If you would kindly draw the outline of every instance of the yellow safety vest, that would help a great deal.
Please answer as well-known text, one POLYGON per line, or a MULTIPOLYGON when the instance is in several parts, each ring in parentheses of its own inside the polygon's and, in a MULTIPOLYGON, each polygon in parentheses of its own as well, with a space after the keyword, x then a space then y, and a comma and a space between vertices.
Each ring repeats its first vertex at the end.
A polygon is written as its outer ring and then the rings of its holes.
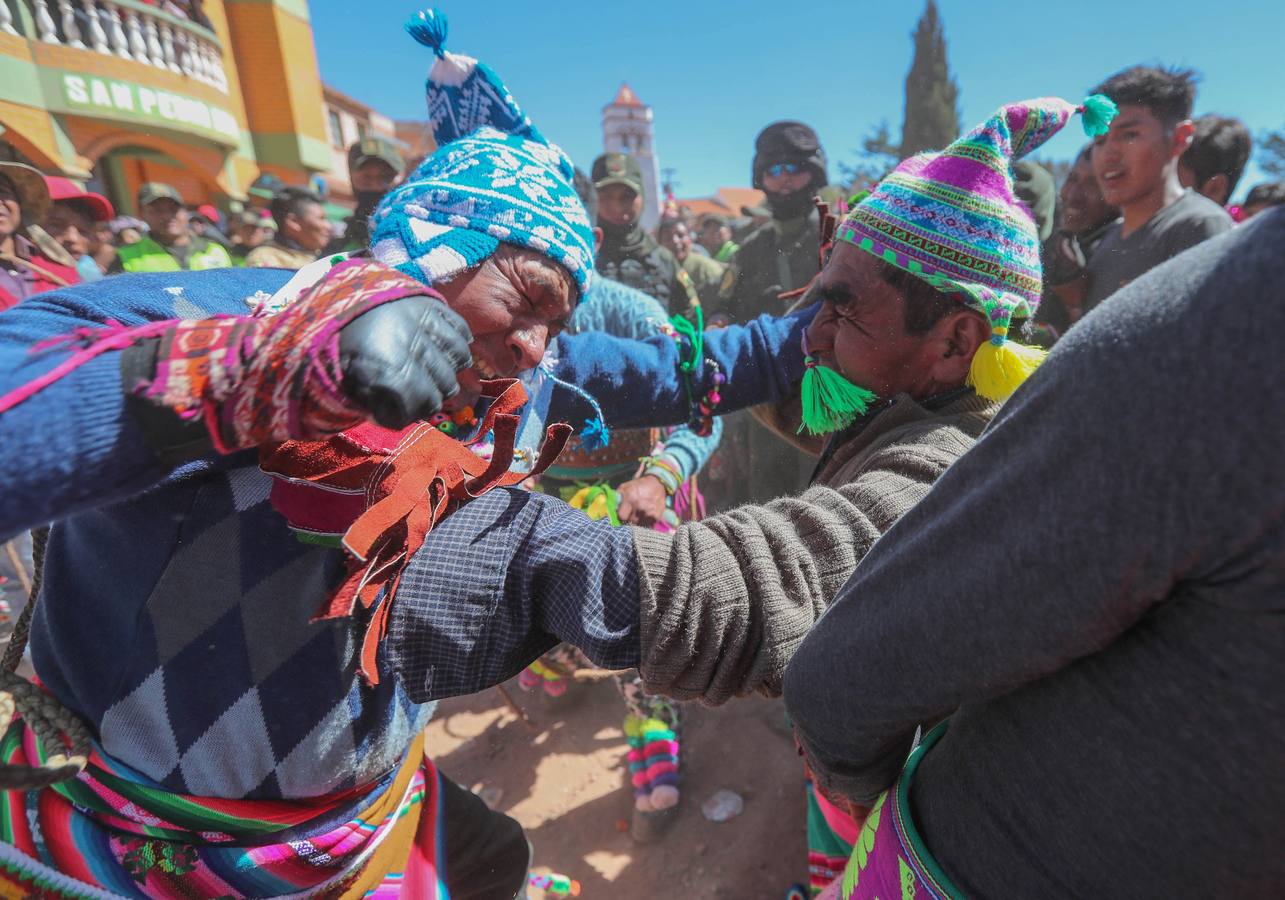
MULTIPOLYGON (((178 260, 157 242, 149 237, 145 237, 136 243, 120 247, 118 251, 123 270, 127 272, 172 272, 181 270, 178 260)), ((207 242, 205 247, 193 253, 189 258, 187 268, 194 271, 228 267, 232 267, 232 261, 226 250, 220 245, 214 242, 207 242)))

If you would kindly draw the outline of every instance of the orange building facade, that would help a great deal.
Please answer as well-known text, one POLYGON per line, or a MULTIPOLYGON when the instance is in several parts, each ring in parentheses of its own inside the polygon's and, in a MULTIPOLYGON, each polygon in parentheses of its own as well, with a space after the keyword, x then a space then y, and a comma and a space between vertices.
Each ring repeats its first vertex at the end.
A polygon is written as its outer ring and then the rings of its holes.
POLYGON ((257 177, 271 173, 287 184, 305 185, 332 166, 323 96, 306 0, 0 0, 0 156, 29 162, 48 174, 65 175, 107 195, 121 212, 134 213, 137 189, 144 181, 163 181, 176 186, 188 204, 212 203, 225 208, 241 203, 257 177))

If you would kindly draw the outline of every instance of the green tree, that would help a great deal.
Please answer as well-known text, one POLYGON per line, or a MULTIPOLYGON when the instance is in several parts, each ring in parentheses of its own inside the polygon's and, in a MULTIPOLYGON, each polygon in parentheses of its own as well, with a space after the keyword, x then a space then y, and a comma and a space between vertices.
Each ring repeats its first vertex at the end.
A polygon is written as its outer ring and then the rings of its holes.
POLYGON ((1285 176, 1285 127, 1280 130, 1264 134, 1259 140, 1260 156, 1258 162, 1261 169, 1268 174, 1278 176, 1285 176))
POLYGON ((892 140, 888 123, 885 119, 863 140, 861 149, 857 151, 858 157, 855 163, 850 164, 839 162, 840 176, 846 189, 851 192, 868 189, 880 180, 896 165, 900 158, 898 147, 892 140))
POLYGON ((906 79, 904 119, 899 154, 903 159, 923 151, 941 149, 955 139, 960 131, 958 111, 958 88, 949 71, 943 26, 934 0, 929 0, 913 35, 915 51, 911 67, 906 79))

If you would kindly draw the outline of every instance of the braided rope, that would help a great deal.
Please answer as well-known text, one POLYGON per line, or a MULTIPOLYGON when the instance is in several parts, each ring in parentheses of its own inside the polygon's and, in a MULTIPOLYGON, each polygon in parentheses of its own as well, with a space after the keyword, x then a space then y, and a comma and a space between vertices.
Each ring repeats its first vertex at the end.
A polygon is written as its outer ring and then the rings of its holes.
POLYGON ((0 790, 37 790, 75 777, 86 767, 91 741, 88 725, 54 697, 17 673, 26 649, 32 616, 41 586, 44 556, 50 528, 44 527, 32 531, 34 573, 28 602, 16 622, 0 661, 0 735, 9 728, 16 715, 20 715, 25 726, 35 734, 40 744, 42 763, 36 766, 0 764, 0 790))

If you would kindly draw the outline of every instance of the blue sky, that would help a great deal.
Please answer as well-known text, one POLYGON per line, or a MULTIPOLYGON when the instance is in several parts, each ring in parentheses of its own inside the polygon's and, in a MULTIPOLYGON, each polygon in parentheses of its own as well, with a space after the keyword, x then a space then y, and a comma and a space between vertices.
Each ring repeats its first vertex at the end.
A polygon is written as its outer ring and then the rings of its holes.
MULTIPOLYGON (((912 31, 924 4, 919 0, 875 4, 853 0, 701 2, 697 0, 597 0, 441 0, 451 26, 447 49, 477 57, 495 67, 541 129, 586 169, 602 147, 601 112, 624 80, 654 109, 657 152, 662 166, 676 168, 679 196, 703 196, 723 185, 748 185, 753 139, 762 126, 779 118, 798 118, 816 127, 831 159, 832 176, 872 128, 885 118, 899 135, 912 31)), ((1196 110, 1243 117, 1255 134, 1285 126, 1285 1, 1265 0, 1094 0, 1026 5, 996 0, 937 0, 945 25, 950 65, 960 88, 963 127, 981 120, 1003 102, 1051 94, 1078 101, 1095 82, 1130 64, 1160 62, 1194 67, 1202 74, 1196 110)), ((395 118, 424 118, 423 81, 433 55, 403 33, 400 23, 420 6, 399 0, 310 0, 322 79, 395 118)), ((1041 157, 1071 158, 1084 138, 1075 125, 1048 143, 1041 157)), ((1252 161, 1238 194, 1262 178, 1252 161)))

